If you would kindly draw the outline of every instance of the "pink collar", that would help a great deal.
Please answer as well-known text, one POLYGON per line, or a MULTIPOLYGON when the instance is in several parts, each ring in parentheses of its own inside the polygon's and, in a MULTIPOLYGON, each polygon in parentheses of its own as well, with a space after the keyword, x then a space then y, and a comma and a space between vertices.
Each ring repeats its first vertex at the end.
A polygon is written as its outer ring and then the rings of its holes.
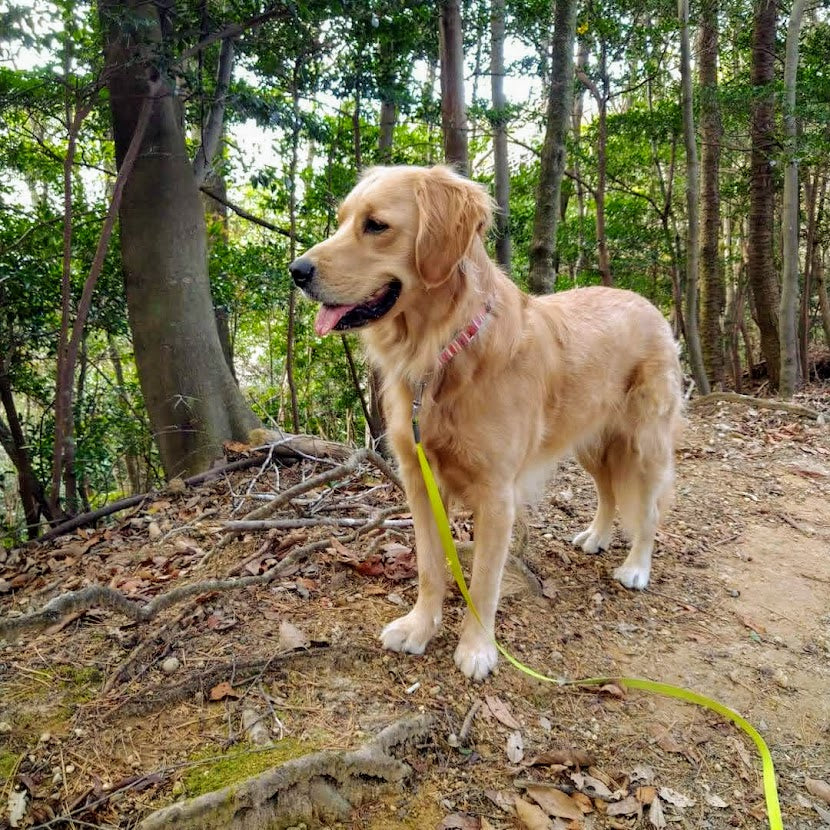
POLYGON ((459 331, 446 347, 439 353, 438 358, 439 366, 443 368, 460 352, 468 345, 482 328, 491 312, 491 304, 488 302, 474 318, 463 329, 459 331))

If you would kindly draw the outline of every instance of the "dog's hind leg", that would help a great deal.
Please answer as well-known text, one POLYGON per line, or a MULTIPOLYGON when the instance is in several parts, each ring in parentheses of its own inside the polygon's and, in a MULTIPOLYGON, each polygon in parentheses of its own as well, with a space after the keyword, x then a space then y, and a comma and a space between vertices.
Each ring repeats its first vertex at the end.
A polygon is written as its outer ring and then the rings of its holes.
POLYGON ((611 471, 608 465, 607 451, 605 447, 600 450, 581 450, 577 452, 577 459, 583 467, 593 478, 597 495, 597 508, 594 518, 587 529, 579 533, 573 538, 572 543, 587 553, 596 553, 609 548, 613 534, 613 524, 616 507, 611 471))
POLYGON ((465 675, 475 680, 480 680, 487 676, 496 664, 498 655, 494 637, 495 616, 500 593, 502 574, 507 557, 511 534, 516 511, 514 493, 510 491, 499 492, 494 490, 478 504, 474 512, 474 525, 475 535, 473 569, 470 584, 470 595, 479 616, 479 620, 467 609, 461 631, 460 640, 455 652, 455 663, 465 675))
POLYGON ((630 551, 624 563, 614 571, 614 577, 627 588, 644 589, 649 581, 654 540, 662 504, 670 491, 673 481, 673 452, 670 440, 666 440, 665 429, 656 424, 654 429, 641 431, 636 437, 634 446, 629 444, 625 451, 615 454, 612 461, 612 483, 619 507, 623 525, 631 539, 630 551))

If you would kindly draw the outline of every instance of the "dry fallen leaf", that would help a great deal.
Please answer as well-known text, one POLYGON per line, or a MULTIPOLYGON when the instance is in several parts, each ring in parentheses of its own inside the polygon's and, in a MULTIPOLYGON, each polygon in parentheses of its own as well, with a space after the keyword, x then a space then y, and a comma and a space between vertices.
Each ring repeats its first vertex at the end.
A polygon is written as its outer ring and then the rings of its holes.
POLYGON ((704 797, 705 802, 710 806, 720 809, 724 809, 728 807, 728 803, 721 798, 721 797, 716 794, 712 793, 707 793, 704 797))
POLYGON ((649 823, 657 830, 663 830, 667 825, 664 815, 661 802, 659 798, 655 797, 650 806, 648 816, 649 823))
POLYGON ((808 792, 815 797, 821 799, 826 803, 830 804, 830 784, 822 780, 819 779, 805 778, 805 785, 808 792))
POLYGON ((553 787, 533 786, 528 786, 525 792, 549 815, 569 819, 581 819, 583 814, 578 804, 567 794, 553 787))
POLYGON ((436 830, 481 830, 481 824, 478 818, 464 813, 454 813, 447 816, 437 825, 436 830))
POLYGON ((486 705, 495 718, 506 727, 513 730, 518 730, 522 728, 510 711, 508 706, 498 697, 494 695, 487 695, 485 698, 486 705))
POLYGON ((519 731, 513 731, 508 737, 506 745, 506 752, 509 759, 512 763, 517 764, 522 760, 524 747, 522 735, 519 731))
POLYGON ((611 799, 614 795, 610 788, 601 780, 593 776, 577 772, 571 772, 570 777, 579 791, 587 793, 591 797, 597 796, 604 799, 611 799))
POLYGON ((279 649, 287 651, 294 650, 308 647, 309 643, 307 635, 291 623, 285 620, 280 623, 279 632, 279 649))
POLYGON ((658 792, 661 799, 671 804, 679 810, 695 805, 695 800, 685 795, 670 788, 665 787, 661 787, 658 792))
POLYGON ((643 804, 650 804, 656 799, 656 788, 652 786, 641 786, 636 789, 636 798, 643 804))
POLYGON ((523 826, 528 830, 552 830, 553 825, 546 814, 538 807, 516 796, 514 805, 516 810, 517 815, 523 826))
POLYGON ((629 796, 621 801, 608 803, 607 816, 634 815, 640 815, 642 807, 639 801, 633 796, 629 796))
POLYGON ((209 695, 209 699, 212 701, 219 701, 227 698, 234 699, 238 699, 241 697, 241 693, 235 690, 228 681, 224 681, 211 688, 209 695))

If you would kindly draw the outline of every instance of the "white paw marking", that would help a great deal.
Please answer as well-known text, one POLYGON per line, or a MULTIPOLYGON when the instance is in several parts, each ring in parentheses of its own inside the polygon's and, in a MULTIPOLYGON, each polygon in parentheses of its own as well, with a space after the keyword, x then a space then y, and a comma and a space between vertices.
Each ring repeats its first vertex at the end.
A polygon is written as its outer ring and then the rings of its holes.
POLYGON ((650 573, 650 568, 637 565, 624 564, 614 571, 614 578, 627 588, 632 589, 641 590, 646 588, 648 584, 650 573))
POLYGON ((573 546, 579 547, 586 553, 594 554, 602 550, 607 550, 610 544, 612 534, 608 533, 602 535, 590 527, 575 536, 572 541, 573 546))
POLYGON ((479 681, 488 676, 497 663, 498 653, 495 644, 483 636, 479 638, 467 638, 458 643, 454 656, 455 664, 464 675, 473 680, 479 681))
POLYGON ((393 621, 384 628, 380 636, 384 648, 394 651, 415 654, 423 654, 427 644, 439 628, 440 618, 434 619, 424 615, 414 609, 407 614, 393 621))

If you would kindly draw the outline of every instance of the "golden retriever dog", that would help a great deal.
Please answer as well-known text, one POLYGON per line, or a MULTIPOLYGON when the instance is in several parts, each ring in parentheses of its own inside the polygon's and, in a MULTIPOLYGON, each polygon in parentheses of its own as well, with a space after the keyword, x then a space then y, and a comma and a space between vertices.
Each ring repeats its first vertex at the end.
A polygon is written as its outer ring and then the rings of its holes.
POLYGON ((498 661, 493 632, 501 580, 517 510, 537 497, 559 458, 572 452, 594 479, 599 503, 593 521, 572 542, 590 554, 609 547, 616 510, 631 541, 629 554, 613 576, 627 588, 643 589, 648 583, 657 522, 673 484, 675 436, 682 421, 681 371, 670 326, 654 306, 634 292, 593 286, 535 298, 522 293, 489 258, 483 241, 491 220, 492 202, 484 188, 441 166, 432 168, 394 167, 369 169, 340 206, 338 231, 290 264, 291 276, 308 297, 322 304, 315 323, 317 335, 359 328, 369 357, 383 378, 382 400, 391 444, 399 464, 415 526, 419 589, 413 610, 387 625, 380 636, 386 649, 420 655, 440 627, 446 585, 443 552, 417 461, 411 423, 412 399, 423 389, 420 424, 423 445, 446 503, 460 502, 474 512, 474 553, 470 591, 484 626, 467 610, 454 656, 458 669, 474 680, 485 678, 498 661))

